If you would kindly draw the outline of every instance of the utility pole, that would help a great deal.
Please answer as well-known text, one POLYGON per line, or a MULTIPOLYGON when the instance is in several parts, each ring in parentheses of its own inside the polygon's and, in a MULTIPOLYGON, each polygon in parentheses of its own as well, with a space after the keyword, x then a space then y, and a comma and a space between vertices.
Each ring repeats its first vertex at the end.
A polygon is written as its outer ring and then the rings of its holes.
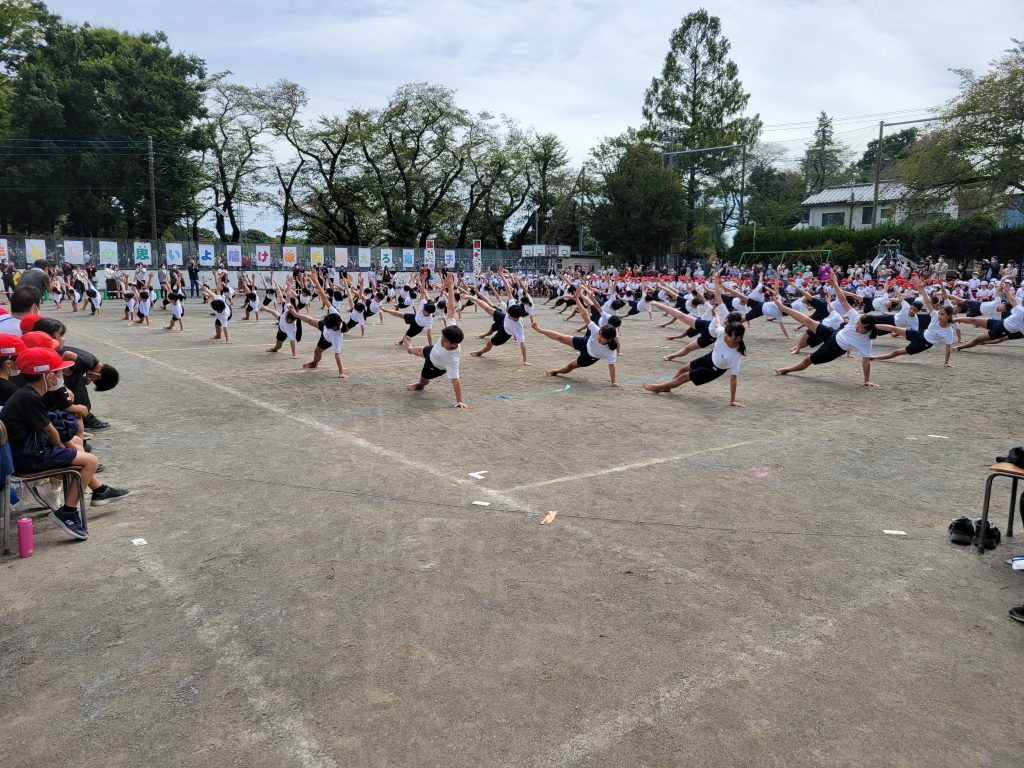
POLYGON ((581 166, 580 181, 580 203, 578 219, 579 229, 579 252, 582 257, 584 246, 583 223, 584 189, 585 181, 585 163, 581 166))
POLYGON ((741 173, 739 207, 738 222, 738 226, 742 227, 744 223, 744 208, 745 186, 745 172, 747 152, 747 145, 745 142, 742 147, 741 173))
POLYGON ((875 174, 874 181, 872 217, 872 226, 877 226, 879 219, 878 203, 881 169, 882 147, 884 128, 887 126, 895 126, 920 123, 931 122, 945 119, 941 117, 928 118, 887 123, 880 120, 879 129, 878 143, 876 151, 875 174))
POLYGON ((155 185, 154 152, 152 138, 147 136, 148 171, 149 181, 150 211, 150 218, 151 240, 157 240, 157 225, 155 185))

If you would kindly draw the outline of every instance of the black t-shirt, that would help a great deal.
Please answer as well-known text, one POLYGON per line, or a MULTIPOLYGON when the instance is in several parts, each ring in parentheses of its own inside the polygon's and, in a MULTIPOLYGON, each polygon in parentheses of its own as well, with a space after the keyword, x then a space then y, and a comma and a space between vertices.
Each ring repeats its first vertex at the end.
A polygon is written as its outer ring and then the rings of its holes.
POLYGON ((0 412, 0 418, 7 430, 9 442, 14 452, 18 452, 30 434, 43 431, 50 423, 46 401, 31 386, 24 386, 11 395, 0 412))
POLYGON ((69 346, 64 346, 58 352, 62 354, 66 351, 76 354, 77 358, 70 368, 65 369, 64 381, 67 387, 74 391, 82 377, 88 372, 92 370, 98 363, 98 359, 91 353, 83 349, 69 346))
POLYGON ((0 379, 0 405, 5 404, 12 394, 18 390, 18 385, 7 379, 0 379))
POLYGON ((200 271, 198 267, 190 264, 188 267, 188 273, 191 280, 195 280, 198 279, 200 271))

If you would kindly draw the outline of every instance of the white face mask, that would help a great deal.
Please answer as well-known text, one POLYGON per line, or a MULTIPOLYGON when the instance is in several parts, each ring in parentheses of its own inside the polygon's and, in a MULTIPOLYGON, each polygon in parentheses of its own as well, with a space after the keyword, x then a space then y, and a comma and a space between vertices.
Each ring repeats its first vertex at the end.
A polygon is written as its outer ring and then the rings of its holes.
POLYGON ((61 389, 63 386, 63 382, 61 377, 55 377, 53 385, 50 382, 48 377, 47 382, 47 391, 55 391, 61 389))

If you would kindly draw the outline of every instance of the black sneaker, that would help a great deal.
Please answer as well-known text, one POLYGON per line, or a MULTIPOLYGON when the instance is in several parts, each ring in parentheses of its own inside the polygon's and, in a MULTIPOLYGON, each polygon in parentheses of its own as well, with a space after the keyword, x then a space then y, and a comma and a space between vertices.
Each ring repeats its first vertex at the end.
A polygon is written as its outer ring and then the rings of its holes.
POLYGON ((67 513, 63 509, 50 513, 48 517, 50 521, 69 535, 78 539, 84 540, 89 538, 88 532, 82 525, 77 510, 73 513, 67 513))
POLYGON ((91 506, 102 506, 118 500, 131 494, 131 490, 119 489, 108 486, 104 491, 94 491, 92 494, 91 506))
POLYGON ((1021 623, 1024 623, 1024 605, 1009 609, 1009 616, 1013 619, 1021 623))
POLYGON ((110 424, 101 420, 91 413, 84 418, 84 426, 91 430, 101 430, 109 428, 110 424))

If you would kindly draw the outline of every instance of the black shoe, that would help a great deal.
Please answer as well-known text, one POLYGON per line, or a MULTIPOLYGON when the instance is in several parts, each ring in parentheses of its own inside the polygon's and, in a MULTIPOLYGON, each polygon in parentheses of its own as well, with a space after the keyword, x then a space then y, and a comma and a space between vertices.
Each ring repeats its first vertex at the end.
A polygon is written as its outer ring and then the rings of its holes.
POLYGON ((80 520, 78 511, 69 514, 62 509, 51 513, 47 518, 69 535, 78 539, 84 540, 89 538, 88 532, 82 525, 80 520))
POLYGON ((1009 610, 1009 616, 1013 619, 1019 622, 1024 623, 1024 605, 1015 607, 1009 610))
POLYGON ((96 475, 105 471, 105 465, 101 463, 99 463, 95 472, 96 475))
POLYGON ((92 494, 91 506, 100 506, 108 504, 118 500, 131 494, 131 490, 117 489, 109 486, 103 491, 94 491, 92 494))
POLYGON ((110 424, 101 420, 91 413, 84 418, 84 426, 91 430, 101 430, 109 428, 110 424))

